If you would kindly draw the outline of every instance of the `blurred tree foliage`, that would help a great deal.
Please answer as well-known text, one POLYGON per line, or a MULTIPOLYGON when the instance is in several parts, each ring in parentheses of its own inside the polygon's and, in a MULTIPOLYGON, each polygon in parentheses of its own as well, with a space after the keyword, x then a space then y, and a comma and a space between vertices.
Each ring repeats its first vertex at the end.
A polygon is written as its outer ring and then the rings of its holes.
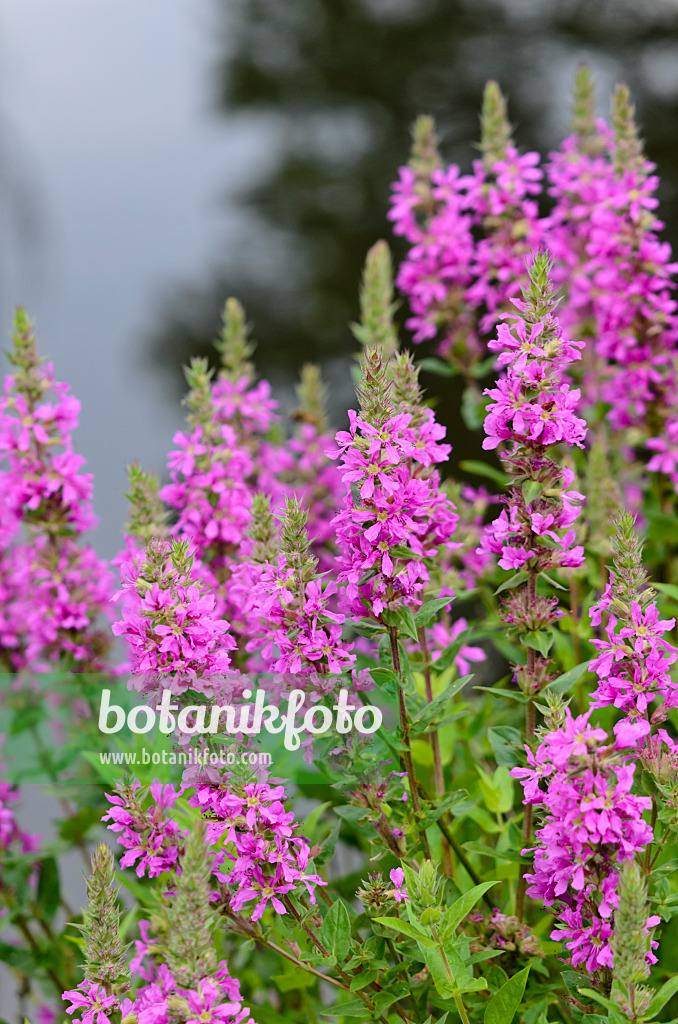
MULTIPOLYGON (((483 85, 489 77, 497 79, 508 98, 519 147, 549 150, 568 130, 569 94, 578 62, 587 61, 596 76, 601 113, 607 113, 613 83, 625 79, 633 91, 649 156, 657 162, 663 179, 663 214, 672 243, 678 240, 678 11, 674 0, 222 0, 224 60, 218 69, 218 107, 230 114, 237 112, 270 126, 270 156, 240 198, 248 213, 241 237, 235 237, 211 282, 175 291, 152 349, 157 360, 177 367, 193 354, 204 354, 218 327, 220 310, 226 295, 235 294, 242 300, 255 327, 258 367, 264 374, 294 373, 304 360, 327 361, 352 351, 356 344, 346 325, 356 317, 359 276, 366 251, 377 237, 388 237, 398 255, 386 220, 389 186, 409 151, 409 127, 419 112, 435 115, 445 157, 470 167, 483 85)), ((442 418, 455 427, 458 398, 447 384, 442 418)), ((433 392, 441 383, 427 378, 433 392)))

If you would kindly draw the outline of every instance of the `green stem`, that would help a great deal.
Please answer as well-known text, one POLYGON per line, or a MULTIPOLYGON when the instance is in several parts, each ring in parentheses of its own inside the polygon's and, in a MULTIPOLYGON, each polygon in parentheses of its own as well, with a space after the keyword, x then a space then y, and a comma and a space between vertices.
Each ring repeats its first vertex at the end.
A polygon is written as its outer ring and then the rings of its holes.
MULTIPOLYGON (((445 791, 444 773, 442 763, 438 731, 436 727, 429 732, 429 740, 432 750, 434 765, 434 783, 435 793, 438 798, 443 798, 445 791)), ((431 661, 427 641, 425 628, 421 627, 418 631, 419 644, 421 649, 424 662, 424 676, 427 700, 429 704, 433 702, 433 692, 431 672, 431 661)), ((443 865, 445 873, 449 878, 453 875, 452 863, 449 844, 443 836, 442 846, 443 854, 443 865)))
POLYGON ((456 995, 454 999, 456 1006, 463 1024, 469 1024, 469 1020, 464 1006, 462 998, 460 995, 456 995))
MULTIPOLYGON (((403 747, 403 762, 408 777, 415 818, 419 826, 422 818, 418 787, 411 750, 409 721, 406 706, 403 685, 398 639, 398 627, 389 626, 389 636, 394 670, 398 678, 398 695, 400 728, 403 747)), ((432 860, 430 848, 426 834, 425 829, 421 828, 420 833, 427 858, 432 860)))
MULTIPOLYGON (((438 946, 438 952, 441 958, 447 979, 452 989, 457 987, 449 962, 445 953, 443 944, 440 939, 436 926, 431 926, 431 931, 434 939, 438 946)), ((461 995, 455 995, 454 1000, 463 1024, 470 1024, 461 995)))
MULTIPOLYGON (((644 872, 647 878, 649 876, 653 863, 651 856, 653 842, 651 841, 646 848, 644 859, 644 872)), ((657 801, 656 796, 652 796, 652 805, 650 826, 654 835, 654 831, 656 824, 658 812, 657 801)))
MULTIPOLYGON (((524 921, 525 905, 525 900, 527 884, 525 877, 526 865, 520 864, 516 894, 516 915, 520 921, 524 921)), ((536 709, 534 700, 530 698, 527 703, 526 710, 525 744, 530 745, 534 737, 536 721, 536 709)), ((530 845, 532 834, 533 809, 531 804, 526 804, 523 819, 522 848, 526 849, 530 845)), ((536 655, 533 648, 528 648, 527 655, 527 667, 528 685, 534 679, 536 655)), ((528 584, 529 597, 533 600, 536 595, 536 577, 535 573, 530 573, 528 584)))

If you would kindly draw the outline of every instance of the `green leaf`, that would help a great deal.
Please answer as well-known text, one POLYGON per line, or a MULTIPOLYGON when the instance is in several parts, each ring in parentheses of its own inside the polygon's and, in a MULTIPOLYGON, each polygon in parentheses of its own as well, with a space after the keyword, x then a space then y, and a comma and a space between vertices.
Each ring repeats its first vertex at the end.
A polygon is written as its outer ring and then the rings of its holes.
POLYGON ((460 469, 467 473, 491 479, 497 483, 503 488, 507 487, 510 482, 508 475, 495 467, 484 462, 473 460, 465 460, 459 463, 460 469))
POLYGON ((376 993, 370 993, 370 997, 376 1008, 379 1013, 383 1013, 387 1009, 395 1002, 399 999, 408 995, 407 989, 401 984, 394 988, 391 984, 388 988, 376 993))
POLYGON ((659 583, 652 581, 652 587, 656 590, 678 602, 678 587, 674 584, 659 583))
POLYGON ((424 627, 429 625, 439 611, 451 602, 453 598, 449 597, 441 597, 424 602, 423 606, 414 614, 415 622, 418 627, 424 627))
POLYGON ((445 912, 440 933, 441 940, 446 943, 452 938, 458 926, 470 912, 478 901, 487 890, 497 884, 497 880, 483 883, 474 887, 462 896, 449 908, 445 912))
POLYGON ((518 973, 512 976, 489 1000, 485 1008, 484 1017, 484 1024, 510 1024, 519 1006, 523 996, 530 968, 528 966, 518 973))
POLYGON ((337 898, 326 914, 318 934, 320 941, 339 962, 347 958, 350 948, 351 921, 347 908, 341 899, 337 898))
POLYGON ((526 504, 529 505, 543 492, 543 484, 536 480, 525 480, 522 485, 522 495, 526 504))
POLYGON ((308 973, 300 969, 296 969, 291 964, 289 968, 285 973, 271 976, 271 980, 275 983, 280 992, 294 991, 298 989, 312 987, 315 983, 315 978, 308 973))
POLYGON ((493 696, 502 697, 521 703, 528 703, 529 697, 520 692, 514 692, 496 687, 488 687, 476 685, 472 689, 491 693, 493 696))
POLYGON ((493 848, 480 841, 468 841, 463 844, 463 849, 467 851, 489 857, 496 860, 502 860, 517 863, 530 863, 527 859, 522 857, 519 853, 513 850, 502 850, 493 848))
POLYGON ((658 1015, 665 1005, 678 991, 678 974, 668 980, 659 990, 655 995, 652 1000, 645 1015, 645 1019, 649 1020, 658 1015))
POLYGON ((521 749, 522 738, 519 730, 510 726, 500 726, 488 728, 488 738, 498 766, 513 768, 516 763, 516 751, 521 749))
POLYGON ((496 950, 492 950, 486 949, 487 950, 482 950, 470 956, 467 962, 470 965, 488 960, 504 954, 504 951, 500 949, 496 950))
POLYGON ((492 814, 506 814, 513 806, 513 781, 506 766, 499 766, 491 777, 480 766, 475 765, 478 774, 480 787, 485 805, 492 814))
POLYGON ((512 589, 526 582, 529 577, 529 573, 525 570, 520 570, 504 581, 494 592, 495 596, 508 589, 512 589))
POLYGON ((580 994, 604 1006, 610 1011, 619 1012, 619 1007, 609 999, 600 993, 588 987, 585 987, 578 990, 580 994))
POLYGON ((440 376, 451 378, 458 375, 459 371, 454 368, 447 363, 434 357, 427 357, 418 361, 416 365, 419 370, 440 376))
POLYGON ((47 857, 41 860, 40 866, 37 893, 37 901, 48 922, 51 922, 60 904, 60 879, 56 859, 52 857, 47 857))
MULTIPOLYGON (((424 706, 413 718, 413 725, 422 726, 427 726, 435 717, 443 712, 446 706, 453 696, 458 692, 474 677, 473 673, 459 678, 448 686, 443 693, 439 694, 434 700, 424 706)), ((417 731, 422 731, 421 728, 417 731)))
POLYGON ((559 693, 564 693, 571 689, 578 680, 589 670, 590 660, 581 663, 559 676, 549 684, 550 688, 559 693))
POLYGON ((374 922, 413 939, 427 948, 435 948, 435 943, 427 934, 424 930, 409 922, 398 918, 384 917, 373 918, 374 922))
POLYGON ((331 805, 330 801, 320 804, 313 809, 306 818, 304 824, 304 835, 310 839, 314 839, 314 834, 321 816, 331 805))
POLYGON ((350 983, 350 987, 351 991, 358 991, 363 989, 376 980, 379 974, 378 969, 372 969, 365 971, 361 971, 361 973, 353 977, 350 983))
POLYGON ((562 591, 566 591, 568 588, 561 584, 545 572, 541 572, 540 577, 548 582, 553 587, 562 591))
POLYGON ((543 657, 547 657, 553 642, 553 636, 545 631, 531 631, 521 635, 521 640, 529 647, 537 650, 543 657))
POLYGON ((382 666, 368 669, 375 684, 388 693, 396 694, 399 680, 397 675, 392 669, 382 666))
POLYGON ((383 612, 382 617, 389 626, 395 626, 402 633, 415 641, 418 640, 417 626, 411 609, 405 606, 395 611, 387 611, 383 612))
MULTIPOLYGON (((320 1015, 325 1016, 343 1017, 344 1016, 361 1017, 365 1018, 369 1011, 362 1000, 357 999, 344 1003, 339 1003, 324 1010, 318 1010, 320 1015)), ((289 1024, 289 1018, 286 1018, 286 1024, 289 1024)), ((257 1005, 257 1013, 259 1008, 257 1005)))

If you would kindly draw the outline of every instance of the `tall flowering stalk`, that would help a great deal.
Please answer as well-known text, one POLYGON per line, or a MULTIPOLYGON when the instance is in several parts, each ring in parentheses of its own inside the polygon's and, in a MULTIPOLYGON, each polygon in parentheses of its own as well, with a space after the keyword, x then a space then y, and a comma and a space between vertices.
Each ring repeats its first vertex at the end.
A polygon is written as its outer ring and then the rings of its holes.
POLYGON ((341 471, 346 489, 344 507, 334 519, 340 551, 338 580, 346 583, 346 603, 352 613, 382 619, 384 613, 419 606, 430 578, 427 563, 452 536, 458 518, 451 502, 441 490, 439 477, 434 467, 449 455, 449 446, 440 443, 445 431, 427 409, 416 431, 411 427, 412 413, 394 412, 388 371, 377 348, 364 353, 360 389, 360 413, 349 411, 350 429, 336 434, 337 449, 331 455, 341 459, 341 471))
POLYGON ((113 889, 114 865, 112 855, 102 844, 94 855, 92 876, 88 881, 88 903, 80 928, 85 938, 86 961, 84 981, 62 995, 69 1004, 67 1010, 76 1024, 168 1024, 175 1021, 199 1024, 252 1024, 248 1009, 243 1007, 238 984, 229 974, 226 961, 217 962, 212 934, 219 918, 211 903, 204 824, 199 823, 187 840, 180 867, 174 877, 172 890, 152 922, 157 934, 151 935, 149 921, 141 921, 142 940, 136 942, 136 955, 129 963, 120 938, 119 914, 116 902, 117 890, 113 889))
MULTIPOLYGON (((553 909, 557 919, 552 938, 564 941, 574 966, 584 965, 590 974, 613 969, 614 913, 619 901, 619 868, 624 862, 633 860, 652 840, 652 829, 641 817, 651 804, 650 798, 632 794, 635 764, 619 754, 605 730, 591 726, 589 713, 574 719, 567 709, 565 725, 546 734, 535 753, 527 746, 528 767, 512 769, 513 776, 524 780, 524 801, 528 808, 538 804, 543 816, 536 833, 537 842, 533 872, 525 875, 528 895, 553 909)), ((658 923, 659 917, 646 915, 645 929, 658 923)), ((646 966, 656 961, 654 955, 648 950, 646 966)))
POLYGON ((72 434, 78 423, 80 404, 69 392, 69 386, 55 380, 53 367, 38 357, 32 325, 21 308, 15 318, 12 350, 7 354, 15 372, 5 377, 0 406, 0 480, 2 484, 0 539, 3 567, 2 584, 8 604, 0 622, 5 657, 12 669, 48 670, 65 663, 83 671, 100 671, 107 666, 108 637, 100 622, 111 595, 111 580, 105 564, 81 537, 97 524, 91 507, 92 476, 82 472, 84 459, 73 450, 72 434))
MULTIPOLYGON (((188 431, 175 434, 175 450, 169 454, 170 483, 161 489, 160 497, 178 513, 174 533, 192 541, 206 581, 217 596, 219 613, 240 626, 239 603, 232 598, 231 577, 248 555, 247 538, 251 523, 253 494, 264 492, 277 507, 295 492, 307 510, 314 549, 323 561, 323 568, 329 568, 334 545, 330 523, 339 494, 340 480, 332 463, 324 454, 330 440, 326 433, 322 386, 316 368, 305 367, 299 389, 300 407, 295 414, 299 425, 287 444, 281 442, 276 400, 271 399, 269 382, 256 380, 250 358, 254 350, 241 306, 232 298, 226 303, 222 333, 215 343, 220 362, 216 374, 204 359, 194 359, 186 371, 189 388, 186 398, 188 431)), ((251 638, 245 633, 241 647, 251 638)))
MULTIPOLYGON (((502 602, 502 618, 527 649, 526 663, 515 668, 515 679, 527 699, 526 739, 531 743, 535 726, 535 698, 550 679, 548 653, 552 643, 551 629, 563 614, 556 598, 538 593, 537 582, 551 571, 582 565, 584 548, 575 544, 574 524, 580 513, 581 494, 571 489, 575 474, 553 457, 559 444, 582 446, 586 433, 585 423, 575 412, 580 391, 571 387, 565 375, 570 365, 580 357, 581 343, 566 341, 554 312, 557 303, 550 280, 551 260, 546 252, 539 252, 530 268, 530 284, 522 300, 513 300, 517 313, 505 314, 496 339, 488 347, 499 353, 498 366, 507 366, 506 375, 486 392, 491 400, 486 411, 484 448, 492 450, 505 443, 501 459, 512 481, 504 510, 488 527, 480 547, 499 555, 499 567, 515 573, 508 582, 510 593, 502 602)), ((525 884, 521 876, 517 899, 517 913, 522 918, 525 884)), ((524 838, 527 843, 532 829, 529 806, 524 818, 524 838)))
MULTIPOLYGON (((346 490, 343 509, 334 518, 339 549, 337 579, 344 584, 343 597, 349 614, 371 618, 388 630, 395 673, 401 675, 399 632, 403 615, 411 615, 420 605, 431 581, 430 568, 435 557, 450 543, 458 518, 453 504, 441 488, 436 465, 446 459, 451 448, 440 443, 446 431, 436 422, 433 412, 421 405, 418 384, 411 362, 395 355, 388 363, 389 347, 383 344, 383 330, 369 331, 369 324, 383 325, 391 315, 390 288, 382 263, 372 260, 368 259, 363 297, 364 350, 361 357, 360 412, 349 411, 350 430, 337 433, 337 446, 331 457, 338 458, 346 490), (370 315, 370 296, 383 315, 370 315), (370 288, 369 283, 374 276, 383 282, 381 288, 370 288)), ((416 813, 420 810, 418 787, 410 747, 409 724, 402 684, 398 691, 403 756, 416 813)))
POLYGON ((340 673, 351 667, 355 660, 351 645, 342 641, 342 626, 346 616, 330 609, 330 600, 337 592, 337 585, 333 580, 324 585, 317 573, 317 560, 312 553, 306 528, 307 514, 295 498, 288 498, 281 525, 279 551, 264 568, 250 596, 254 614, 258 616, 264 635, 257 635, 249 644, 251 650, 260 650, 264 668, 276 672, 289 672, 324 676, 330 673, 340 673))
POLYGON ((564 266, 561 274, 569 289, 564 309, 566 329, 586 340, 589 356, 585 370, 585 395, 587 403, 604 402, 609 409, 609 423, 617 432, 633 428, 660 454, 651 459, 649 468, 675 474, 670 456, 675 415, 675 356, 678 328, 671 275, 675 268, 669 245, 658 237, 663 225, 655 214, 657 181, 653 165, 644 156, 627 87, 619 85, 613 98, 612 127, 593 118, 593 94, 589 73, 580 71, 574 116, 580 131, 566 139, 559 152, 552 155, 547 171, 555 203, 546 227, 555 253, 564 266))
POLYGON ((184 688, 200 677, 224 671, 230 664, 229 652, 235 648, 235 642, 229 631, 229 624, 215 614, 216 599, 193 572, 193 554, 188 541, 172 541, 151 540, 142 555, 123 565, 123 585, 121 593, 128 592, 132 597, 132 602, 124 607, 122 619, 113 624, 114 635, 126 637, 129 648, 132 672, 143 674, 172 676, 175 685, 184 688))
POLYGON ((396 278, 399 289, 408 297, 413 315, 407 322, 416 343, 438 336, 440 353, 472 383, 478 362, 483 356, 482 338, 496 325, 497 317, 526 281, 525 258, 543 241, 543 229, 535 197, 541 193, 538 153, 519 154, 513 141, 504 98, 497 84, 490 81, 485 90, 481 120, 481 159, 474 161, 472 174, 464 177, 456 164, 444 169, 437 148, 432 119, 420 118, 415 125, 412 155, 409 165, 401 170, 399 180, 393 187, 391 218, 395 234, 404 236, 411 246, 396 278))
POLYGON ((660 619, 656 600, 657 593, 648 583, 648 576, 642 565, 642 549, 636 533, 635 517, 626 511, 617 517, 616 525, 614 569, 603 595, 591 608, 592 625, 601 626, 602 615, 606 613, 605 638, 591 640, 598 655, 591 661, 590 668, 598 677, 597 685, 591 696, 594 708, 612 705, 622 711, 626 722, 620 722, 618 728, 627 735, 632 745, 666 719, 671 708, 678 706, 678 689, 668 670, 678 659, 678 650, 666 637, 675 624, 675 619, 660 619), (657 707, 650 707, 659 698, 664 698, 657 707))

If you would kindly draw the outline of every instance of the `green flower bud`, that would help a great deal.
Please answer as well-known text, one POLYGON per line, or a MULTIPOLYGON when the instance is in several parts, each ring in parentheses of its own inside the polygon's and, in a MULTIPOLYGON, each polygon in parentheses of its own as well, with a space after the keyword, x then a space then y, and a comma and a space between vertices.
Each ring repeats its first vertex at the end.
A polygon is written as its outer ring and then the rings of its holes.
POLYGON ((376 348, 370 348, 363 351, 361 358, 361 381, 357 390, 360 403, 361 413, 366 422, 373 426, 380 427, 393 415, 391 384, 388 379, 388 373, 380 350, 376 348))
POLYGON ((508 147, 512 145, 512 128, 508 120, 506 101, 496 81, 488 81, 484 90, 481 114, 481 140, 480 145, 485 169, 489 171, 496 162, 505 158, 508 147))
POLYGON ((311 363, 307 363, 302 366, 301 379, 296 390, 299 403, 299 407, 293 414, 295 419, 313 424, 319 433, 325 433, 329 430, 326 408, 326 388, 322 380, 319 367, 311 363))
POLYGON ((88 982, 102 985, 108 994, 122 995, 128 988, 130 976, 125 954, 128 947, 121 942, 119 925, 120 918, 117 900, 118 888, 114 886, 115 862, 112 854, 103 842, 96 849, 91 859, 92 872, 86 883, 88 904, 83 913, 83 924, 79 927, 84 937, 84 951, 85 955, 84 974, 88 982))
POLYGON ((278 530, 275 518, 271 510, 270 496, 258 491, 252 498, 251 522, 247 532, 253 543, 251 558, 253 562, 262 563, 271 562, 275 559, 278 549, 278 530))
POLYGON ((249 360, 254 351, 255 347, 249 340, 250 330, 246 322, 244 310, 240 303, 234 298, 229 298, 225 305, 222 318, 223 325, 220 336, 214 344, 220 356, 221 365, 220 376, 225 377, 235 382, 245 377, 250 381, 254 380, 255 373, 253 364, 249 360))
POLYGON ((287 565, 294 570, 295 580, 302 584, 308 582, 314 578, 318 561, 310 551, 310 543, 306 526, 307 513, 295 496, 288 498, 280 535, 280 548, 286 559, 287 565))
POLYGON ((216 954, 213 947, 212 934, 217 922, 217 915, 210 904, 211 874, 207 859, 206 824, 202 820, 195 823, 186 843, 185 849, 180 861, 181 873, 173 876, 174 895, 168 898, 163 908, 159 931, 164 936, 158 941, 166 963, 179 987, 194 988, 200 980, 212 974, 216 967, 216 954))
POLYGON ((390 251, 386 242, 382 240, 374 244, 367 254, 360 295, 361 323, 352 325, 352 331, 357 340, 367 348, 378 348, 381 352, 382 360, 385 364, 398 349, 397 333, 393 320, 395 305, 393 301, 393 272, 390 251))
POLYGON ((135 463, 128 466, 129 490, 126 496, 130 502, 129 519, 125 528, 128 534, 139 539, 145 544, 153 537, 164 537, 167 531, 166 526, 167 513, 159 496, 159 478, 154 474, 143 471, 139 465, 135 463))
POLYGON ((615 928, 612 944, 614 959, 614 978, 627 986, 638 984, 650 974, 646 958, 650 950, 650 938, 646 926, 648 917, 647 894, 647 887, 636 860, 625 862, 621 867, 619 885, 619 901, 615 914, 615 928))
POLYGON ((624 84, 619 84, 614 93, 612 105, 612 122, 614 133, 614 153, 613 160, 616 173, 621 176, 627 170, 636 170, 642 166, 644 158, 643 147, 635 120, 635 108, 631 101, 628 87, 624 84))

